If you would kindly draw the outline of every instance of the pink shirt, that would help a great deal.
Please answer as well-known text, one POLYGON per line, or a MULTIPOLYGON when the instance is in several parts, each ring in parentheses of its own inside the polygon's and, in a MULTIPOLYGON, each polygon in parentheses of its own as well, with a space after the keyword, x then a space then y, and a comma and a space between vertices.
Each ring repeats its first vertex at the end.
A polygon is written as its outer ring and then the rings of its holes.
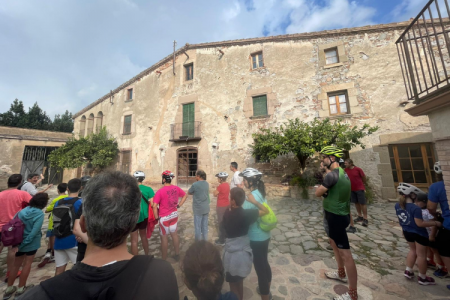
POLYGON ((32 198, 30 194, 24 191, 19 190, 15 189, 6 190, 0 193, 0 229, 12 219, 16 214, 18 212, 23 208, 28 205, 31 198, 32 198))
POLYGON ((172 185, 170 186, 165 186, 159 190, 158 190, 153 199, 153 203, 159 204, 159 216, 162 217, 166 216, 173 212, 177 210, 178 201, 180 197, 184 197, 185 193, 182 189, 177 186, 172 185))

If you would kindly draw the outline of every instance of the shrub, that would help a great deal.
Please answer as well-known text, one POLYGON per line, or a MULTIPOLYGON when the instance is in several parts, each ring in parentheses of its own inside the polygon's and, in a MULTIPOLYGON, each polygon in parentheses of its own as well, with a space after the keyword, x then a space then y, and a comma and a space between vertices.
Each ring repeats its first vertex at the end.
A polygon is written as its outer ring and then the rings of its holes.
POLYGON ((318 182, 315 176, 310 174, 306 172, 301 175, 295 175, 290 182, 290 185, 295 186, 302 188, 302 198, 305 199, 309 199, 308 187, 316 185, 318 182))

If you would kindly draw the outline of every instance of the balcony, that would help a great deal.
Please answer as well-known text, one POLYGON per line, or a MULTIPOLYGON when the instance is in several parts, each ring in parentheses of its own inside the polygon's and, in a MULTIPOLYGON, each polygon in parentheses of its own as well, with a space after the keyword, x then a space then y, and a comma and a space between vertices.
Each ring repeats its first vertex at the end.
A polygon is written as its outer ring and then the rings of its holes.
POLYGON ((171 142, 192 141, 196 141, 201 140, 201 122, 196 121, 194 122, 179 123, 171 124, 171 131, 170 140, 171 142))
POLYGON ((421 112, 412 112, 413 108, 406 110, 413 115, 420 115, 443 106, 450 105, 450 99, 447 93, 450 93, 450 87, 449 83, 450 75, 450 40, 449 38, 450 26, 449 16, 450 12, 448 0, 431 0, 426 5, 412 22, 405 30, 396 42, 397 49, 408 100, 412 100, 414 104, 422 105, 421 112), (430 101, 427 108, 421 104, 430 101), (437 104, 429 105, 436 100, 437 104), (445 93, 447 97, 442 97, 445 93))

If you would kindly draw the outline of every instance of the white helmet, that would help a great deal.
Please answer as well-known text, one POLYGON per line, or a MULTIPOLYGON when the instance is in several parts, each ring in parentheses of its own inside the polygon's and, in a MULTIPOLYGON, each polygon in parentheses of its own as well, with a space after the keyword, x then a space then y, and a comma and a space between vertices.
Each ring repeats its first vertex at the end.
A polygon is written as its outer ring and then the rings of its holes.
POLYGON ((137 171, 135 172, 134 172, 133 176, 137 179, 145 179, 145 173, 142 171, 137 171))
POLYGON ((424 193, 423 191, 411 184, 401 182, 397 188, 397 191, 405 195, 409 195, 413 192, 416 196, 417 195, 420 193, 424 193))
POLYGON ((248 178, 251 177, 262 177, 263 173, 262 173, 256 169, 252 168, 245 168, 240 174, 239 172, 239 176, 248 178))
POLYGON ((439 160, 438 162, 435 162, 434 167, 434 172, 437 174, 442 174, 442 171, 439 160))
POLYGON ((227 178, 229 176, 228 173, 224 172, 221 172, 215 175, 215 176, 219 178, 227 178))

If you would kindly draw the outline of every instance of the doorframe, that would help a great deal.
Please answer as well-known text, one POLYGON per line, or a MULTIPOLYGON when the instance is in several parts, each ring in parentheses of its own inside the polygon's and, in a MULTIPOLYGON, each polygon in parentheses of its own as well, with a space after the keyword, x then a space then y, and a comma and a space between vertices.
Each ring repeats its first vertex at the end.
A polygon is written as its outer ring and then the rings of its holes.
MULTIPOLYGON (((197 147, 189 146, 185 146, 187 147, 182 147, 177 149, 176 156, 176 165, 177 175, 176 173, 177 179, 177 185, 183 184, 187 184, 188 185, 192 183, 189 180, 189 176, 183 176, 187 178, 182 181, 181 178, 183 178, 180 174, 180 158, 179 156, 182 151, 188 154, 191 153, 196 153, 197 155, 197 171, 198 169, 198 149, 197 147)), ((189 166, 190 164, 188 162, 188 173, 189 171, 189 166)), ((186 158, 189 159, 189 157, 186 158)), ((192 177, 195 178, 195 177, 196 176, 192 177)))

